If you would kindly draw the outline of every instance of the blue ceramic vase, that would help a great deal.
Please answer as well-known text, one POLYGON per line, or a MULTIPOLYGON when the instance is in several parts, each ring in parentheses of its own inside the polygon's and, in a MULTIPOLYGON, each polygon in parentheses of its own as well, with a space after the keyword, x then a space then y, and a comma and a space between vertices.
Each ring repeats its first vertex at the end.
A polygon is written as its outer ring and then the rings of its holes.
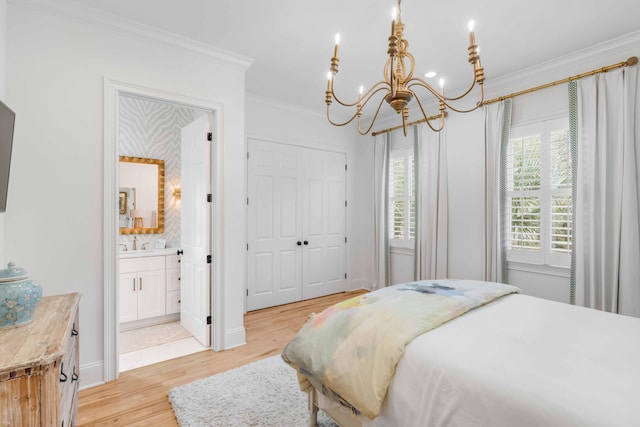
POLYGON ((33 313, 42 296, 42 287, 38 282, 29 279, 26 269, 16 268, 14 263, 10 262, 7 269, 0 270, 0 329, 5 328, 23 325, 31 321, 33 313))

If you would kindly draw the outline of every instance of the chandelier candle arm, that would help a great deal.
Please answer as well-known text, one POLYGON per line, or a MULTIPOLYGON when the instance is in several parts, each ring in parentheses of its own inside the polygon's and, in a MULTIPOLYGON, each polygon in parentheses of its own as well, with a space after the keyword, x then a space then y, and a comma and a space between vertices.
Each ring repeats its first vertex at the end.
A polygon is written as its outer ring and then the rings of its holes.
POLYGON ((473 30, 474 22, 469 22, 469 45, 468 49, 469 61, 472 66, 472 74, 473 80, 469 88, 460 95, 449 97, 445 96, 443 84, 437 91, 427 82, 414 76, 415 68, 415 60, 412 54, 408 51, 409 43, 404 37, 404 26, 401 15, 401 0, 397 0, 397 6, 394 10, 387 50, 388 58, 383 69, 383 80, 376 82, 367 92, 360 88, 357 100, 351 103, 341 101, 336 95, 334 89, 334 79, 338 72, 340 36, 336 35, 333 55, 331 59, 326 93, 327 117, 330 123, 337 126, 343 126, 353 121, 357 116, 358 132, 364 135, 370 132, 381 109, 382 101, 386 101, 401 117, 402 125, 405 135, 409 116, 409 105, 414 98, 424 119, 432 130, 439 132, 444 128, 447 108, 459 113, 470 112, 481 106, 484 99, 483 83, 485 78, 473 30), (440 112, 440 126, 435 127, 430 124, 422 103, 414 89, 420 87, 437 99, 440 112), (379 102, 370 125, 364 132, 361 128, 361 120, 364 110, 372 98, 382 91, 382 98, 379 102), (337 123, 331 120, 331 107, 333 99, 343 107, 350 108, 355 107, 355 111, 345 123, 337 123), (468 95, 476 85, 480 86, 480 100, 470 109, 466 110, 452 106, 451 102, 459 100, 468 95))

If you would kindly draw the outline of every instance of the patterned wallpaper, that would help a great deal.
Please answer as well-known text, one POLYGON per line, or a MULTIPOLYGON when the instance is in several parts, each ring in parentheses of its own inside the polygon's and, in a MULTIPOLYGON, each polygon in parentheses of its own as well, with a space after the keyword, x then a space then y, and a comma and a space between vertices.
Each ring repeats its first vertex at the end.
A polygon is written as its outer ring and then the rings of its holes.
MULTIPOLYGON (((160 159, 165 161, 165 233, 158 234, 137 235, 138 246, 143 242, 159 239, 166 239, 168 247, 176 247, 180 245, 180 205, 175 203, 173 192, 174 187, 180 183, 180 150, 181 128, 190 123, 202 113, 189 108, 166 103, 126 96, 121 96, 120 101, 119 122, 119 133, 120 155, 127 156, 160 159)), ((120 235, 120 243, 126 243, 130 250, 134 235, 120 235)))

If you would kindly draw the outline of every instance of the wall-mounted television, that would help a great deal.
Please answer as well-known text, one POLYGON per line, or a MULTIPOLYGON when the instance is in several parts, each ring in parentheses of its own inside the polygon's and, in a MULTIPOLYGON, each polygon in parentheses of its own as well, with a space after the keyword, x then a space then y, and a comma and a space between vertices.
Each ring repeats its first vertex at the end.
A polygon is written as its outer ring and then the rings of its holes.
POLYGON ((5 212, 6 210, 8 187, 13 140, 15 117, 15 113, 3 103, 0 101, 0 212, 5 212))

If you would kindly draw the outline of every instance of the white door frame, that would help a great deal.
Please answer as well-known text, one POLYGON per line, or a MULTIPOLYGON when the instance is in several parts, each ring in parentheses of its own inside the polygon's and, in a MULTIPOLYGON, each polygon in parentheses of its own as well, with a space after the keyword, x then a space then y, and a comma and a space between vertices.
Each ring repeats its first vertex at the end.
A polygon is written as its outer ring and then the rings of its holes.
MULTIPOLYGON (((218 165, 222 158, 222 121, 223 109, 222 104, 197 98, 166 92, 128 83, 105 78, 104 83, 104 216, 103 227, 104 329, 104 346, 103 377, 105 382, 117 379, 119 372, 119 353, 118 336, 119 332, 118 293, 118 284, 119 269, 117 256, 119 237, 117 193, 119 150, 118 138, 119 118, 119 101, 120 95, 136 96, 156 101, 172 103, 212 113, 211 125, 214 141, 214 145, 211 151, 213 202, 211 234, 212 250, 217 254, 221 253, 221 239, 215 238, 221 235, 221 221, 216 220, 221 217, 220 206, 216 199, 222 188, 221 169, 218 165)), ((217 351, 221 349, 221 340, 224 335, 224 320, 221 293, 221 273, 218 257, 214 256, 212 265, 213 273, 211 277, 211 298, 212 322, 211 335, 212 350, 217 351)))

